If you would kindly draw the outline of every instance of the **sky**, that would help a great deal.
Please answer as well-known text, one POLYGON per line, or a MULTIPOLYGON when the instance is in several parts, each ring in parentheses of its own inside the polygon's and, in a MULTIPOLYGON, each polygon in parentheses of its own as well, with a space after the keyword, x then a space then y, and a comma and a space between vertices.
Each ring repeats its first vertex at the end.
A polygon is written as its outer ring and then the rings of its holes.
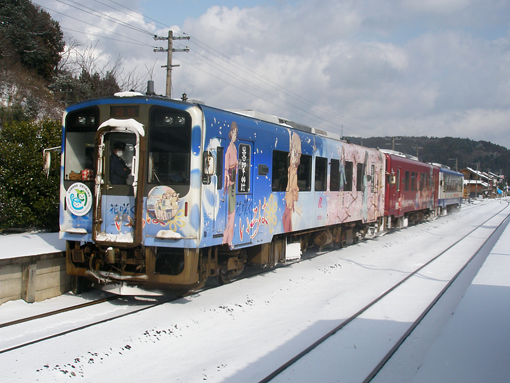
POLYGON ((253 109, 346 136, 405 136, 456 137, 490 141, 510 149, 510 5, 509 0, 343 0, 247 0, 243 1, 217 0, 93 0, 86 2, 67 0, 36 0, 61 26, 67 38, 79 42, 82 51, 92 47, 100 68, 107 68, 120 57, 124 76, 135 75, 144 83, 150 78, 154 79, 156 94, 166 94, 166 52, 153 52, 154 48, 167 48, 167 41, 153 39, 154 35, 166 37, 170 28, 176 37, 189 36, 190 40, 175 40, 172 45, 179 50, 189 47, 189 52, 173 52, 172 64, 181 66, 172 69, 172 97, 179 98, 186 92, 187 97, 223 109, 253 109))

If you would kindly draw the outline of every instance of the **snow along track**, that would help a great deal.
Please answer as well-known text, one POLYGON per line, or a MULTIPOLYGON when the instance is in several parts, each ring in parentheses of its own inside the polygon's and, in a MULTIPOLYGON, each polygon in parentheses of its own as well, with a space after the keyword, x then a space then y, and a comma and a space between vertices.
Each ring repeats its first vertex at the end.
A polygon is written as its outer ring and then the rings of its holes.
POLYGON ((7 322, 0 324, 0 354, 8 352, 83 329, 145 310, 162 304, 177 299, 177 298, 168 299, 168 298, 157 301, 138 301, 134 299, 122 299, 118 296, 109 296, 109 297, 40 314, 7 322), (76 323, 74 319, 77 316, 72 311, 79 310, 83 311, 80 322, 76 323), (73 320, 67 320, 66 315, 72 316, 73 320), (115 301, 122 301, 117 305, 111 303, 115 301))
POLYGON ((478 263, 482 263, 509 222, 510 209, 507 202, 504 208, 482 223, 396 284, 350 317, 345 320, 308 347, 259 382, 324 381, 355 382, 368 382, 373 379, 400 346, 445 293, 476 257, 483 258, 478 263), (370 326, 373 320, 383 320, 389 323, 385 331, 381 331, 381 326, 370 326), (463 248, 463 258, 458 258, 458 247, 463 248), (402 310, 403 301, 407 309, 402 310), (427 275, 435 276, 430 279, 427 275))

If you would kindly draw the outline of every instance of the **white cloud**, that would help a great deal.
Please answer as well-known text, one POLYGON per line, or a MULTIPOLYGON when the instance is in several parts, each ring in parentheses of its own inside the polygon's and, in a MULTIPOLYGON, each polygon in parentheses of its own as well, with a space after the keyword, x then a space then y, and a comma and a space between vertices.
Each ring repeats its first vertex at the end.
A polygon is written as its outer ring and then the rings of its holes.
MULTIPOLYGON (((183 31, 191 35, 191 41, 175 41, 176 48, 190 45, 190 53, 174 53, 174 64, 182 64, 173 70, 173 95, 177 97, 184 92, 211 105, 227 108, 256 108, 263 112, 277 114, 328 130, 339 130, 342 124, 346 134, 375 135, 407 135, 456 136, 489 140, 510 147, 510 139, 503 133, 510 123, 510 49, 508 24, 510 4, 496 0, 412 0, 394 1, 372 0, 364 1, 304 0, 299 2, 265 2, 255 7, 228 7, 219 5, 211 7, 199 17, 186 19, 171 28, 176 32, 183 31), (313 115, 305 115, 309 109, 313 115)), ((152 52, 152 47, 122 44, 111 40, 102 40, 98 46, 102 58, 122 55, 127 71, 134 69, 146 73, 146 66, 154 69, 157 93, 165 92, 165 54, 152 52)), ((112 24, 107 26, 87 15, 80 15, 98 27, 109 28, 149 45, 166 47, 166 41, 154 42, 150 36, 112 24)), ((169 29, 157 29, 152 21, 141 21, 134 15, 121 15, 128 23, 165 37, 169 29)), ((77 23, 63 18, 60 25, 72 25, 77 23)), ((157 20, 165 21, 163 15, 150 15, 157 20)), ((130 8, 136 9, 138 2, 131 2, 130 8)), ((43 0, 47 4, 54 4, 54 0, 43 0)))

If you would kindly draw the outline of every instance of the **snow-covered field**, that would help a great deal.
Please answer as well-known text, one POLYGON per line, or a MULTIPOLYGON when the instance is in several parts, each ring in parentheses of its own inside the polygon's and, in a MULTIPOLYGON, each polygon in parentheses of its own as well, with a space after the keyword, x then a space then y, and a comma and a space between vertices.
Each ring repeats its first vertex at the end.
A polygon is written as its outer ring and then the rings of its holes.
MULTIPOLYGON (((390 287, 506 206, 506 202, 498 200, 467 206, 459 213, 342 249, 328 252, 316 257, 227 285, 212 289, 138 313, 6 353, 0 354, 1 380, 11 382, 58 381, 115 382, 126 381, 162 382, 257 382, 390 287)), ((19 317, 59 306, 62 301, 80 303, 82 298, 69 295, 30 305, 17 300, 0 306, 0 323, 19 317)), ((322 370, 329 381, 338 381, 333 371, 322 370)), ((500 216, 500 222, 510 212, 507 208, 500 216)), ((66 322, 73 322, 72 315, 66 315, 66 322)), ((80 314, 77 310, 75 320, 80 321, 80 314)), ((17 330, 12 327, 13 337, 17 330)), ((426 274, 425 278, 436 278, 426 274)), ((303 381, 311 381, 303 376, 303 381)))

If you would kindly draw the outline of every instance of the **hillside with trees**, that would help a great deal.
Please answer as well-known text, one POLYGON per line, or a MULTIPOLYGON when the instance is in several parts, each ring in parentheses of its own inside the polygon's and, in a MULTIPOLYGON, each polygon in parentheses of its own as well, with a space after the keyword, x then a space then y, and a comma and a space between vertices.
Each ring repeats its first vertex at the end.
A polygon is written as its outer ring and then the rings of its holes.
POLYGON ((373 137, 369 138, 347 137, 347 140, 352 143, 374 148, 387 149, 393 150, 416 156, 422 161, 440 163, 448 166, 453 170, 457 169, 460 170, 467 167, 483 171, 510 176, 510 150, 502 146, 486 141, 476 141, 466 138, 440 137, 373 137))
POLYGON ((75 42, 65 42, 59 23, 53 20, 49 14, 28 0, 2 0, 0 10, 0 231, 7 229, 25 229, 34 228, 52 230, 58 229, 59 177, 60 160, 59 153, 53 156, 52 168, 47 176, 42 170, 43 149, 61 145, 61 120, 63 112, 68 105, 91 98, 111 95, 124 87, 135 87, 142 81, 128 74, 121 79, 121 59, 101 67, 93 47, 82 48, 75 42))

